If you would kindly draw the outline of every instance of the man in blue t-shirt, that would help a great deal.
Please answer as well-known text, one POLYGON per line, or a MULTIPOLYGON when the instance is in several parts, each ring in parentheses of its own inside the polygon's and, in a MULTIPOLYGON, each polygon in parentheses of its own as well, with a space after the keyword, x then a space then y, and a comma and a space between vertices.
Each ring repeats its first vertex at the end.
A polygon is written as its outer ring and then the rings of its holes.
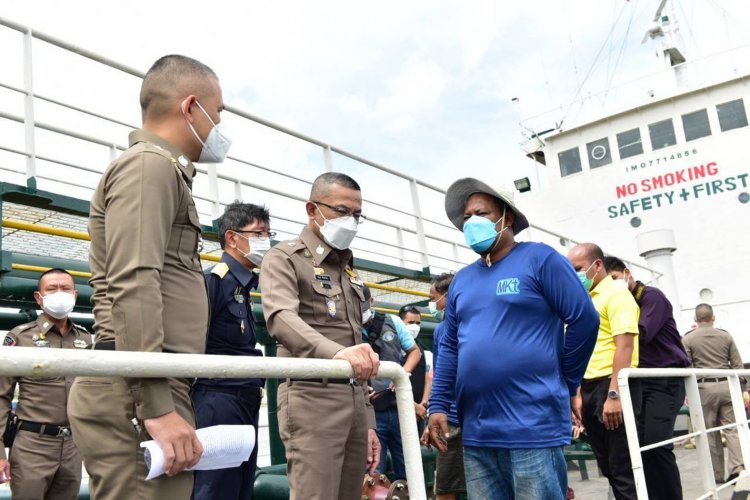
POLYGON ((467 243, 481 258, 457 273, 449 289, 430 403, 430 440, 443 452, 445 448, 450 403, 454 396, 463 433, 465 474, 469 499, 505 498, 564 499, 567 492, 567 468, 562 449, 571 439, 571 399, 575 395, 595 344, 599 325, 599 316, 571 265, 561 254, 544 244, 515 242, 514 236, 529 226, 526 218, 508 199, 477 179, 465 178, 457 181, 448 189, 445 200, 447 216, 464 234, 467 243))

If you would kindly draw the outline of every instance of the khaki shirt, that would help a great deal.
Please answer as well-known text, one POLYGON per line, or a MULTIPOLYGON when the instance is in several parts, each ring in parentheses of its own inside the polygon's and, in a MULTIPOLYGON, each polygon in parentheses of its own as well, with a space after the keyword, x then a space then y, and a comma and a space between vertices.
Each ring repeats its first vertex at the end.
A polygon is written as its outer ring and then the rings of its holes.
MULTIPOLYGON (((5 448, 1 440, 6 427, 16 386, 20 384, 19 398, 15 414, 20 420, 61 426, 69 425, 66 409, 69 391, 75 376, 67 377, 38 378, 22 377, 0 377, 0 458, 5 458, 5 448)), ((63 337, 58 329, 43 312, 36 321, 17 326, 6 335, 3 345, 12 346, 44 348, 85 349, 91 342, 91 336, 84 328, 69 321, 70 326, 67 334, 63 337)))
MULTIPOLYGON (((264 256, 260 278, 263 309, 268 331, 281 345, 278 350, 278 357, 294 357, 331 359, 341 349, 362 343, 362 313, 361 304, 364 300, 363 283, 352 268, 353 259, 351 250, 334 250, 306 226, 298 239, 278 243, 264 256)), ((371 429, 375 427, 374 414, 368 401, 368 424, 371 429)))
POLYGON ((701 326, 686 334, 683 338, 683 343, 693 368, 722 369, 743 369, 743 364, 739 352, 731 335, 726 331, 707 326, 701 326))
MULTIPOLYGON (((132 351, 186 353, 204 353, 209 314, 206 287, 198 252, 201 236, 201 227, 191 191, 192 181, 195 171, 193 164, 173 145, 146 130, 134 130, 129 137, 130 148, 111 164, 101 178, 92 199, 89 220, 91 281, 97 342, 115 341, 117 351, 132 351)), ((175 409, 166 379, 143 379, 128 379, 136 405, 136 414, 140 419, 158 417, 175 409)))

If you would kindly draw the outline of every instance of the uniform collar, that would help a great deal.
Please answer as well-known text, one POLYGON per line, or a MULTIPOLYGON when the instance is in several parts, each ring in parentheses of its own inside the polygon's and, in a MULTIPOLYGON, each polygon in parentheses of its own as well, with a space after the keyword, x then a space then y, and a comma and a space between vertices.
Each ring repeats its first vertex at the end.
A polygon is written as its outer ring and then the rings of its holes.
MULTIPOLYGON (((60 334, 59 330, 55 325, 52 319, 43 311, 37 318, 36 322, 40 332, 41 333, 46 335, 50 330, 54 330, 56 333, 60 334)), ((68 317, 67 320, 69 326, 68 330, 68 334, 73 333, 78 336, 79 334, 78 330, 71 320, 68 317)))
POLYGON ((305 226, 300 236, 300 239, 312 254, 312 257, 315 262, 319 264, 328 258, 329 254, 333 253, 338 256, 341 262, 350 265, 352 260, 352 253, 350 249, 342 250, 338 250, 334 249, 318 236, 316 234, 309 226, 305 226))
POLYGON ((595 288, 590 291, 590 295, 592 296, 604 293, 609 287, 614 285, 614 281, 611 276, 608 275, 600 281, 595 288))
POLYGON ((248 269, 226 252, 222 253, 221 261, 228 266, 230 271, 243 287, 247 288, 248 284, 251 284, 255 278, 255 273, 248 269))
POLYGON ((185 178, 191 181, 196 174, 195 166, 183 152, 174 145, 157 135, 144 129, 135 129, 129 135, 129 147, 141 142, 146 142, 151 143, 169 152, 175 161, 177 166, 185 177, 185 178))

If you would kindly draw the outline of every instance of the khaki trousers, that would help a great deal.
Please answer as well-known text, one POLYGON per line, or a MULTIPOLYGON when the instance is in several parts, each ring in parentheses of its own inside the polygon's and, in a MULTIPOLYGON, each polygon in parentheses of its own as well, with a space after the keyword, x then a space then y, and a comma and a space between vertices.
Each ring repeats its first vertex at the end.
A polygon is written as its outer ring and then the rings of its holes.
MULTIPOLYGON (((731 399, 727 382, 707 382, 699 384, 699 390, 705 422, 707 428, 725 425, 736 422, 732 408, 731 399)), ((714 474, 716 482, 723 482, 727 476, 725 470, 724 451, 722 445, 720 432, 710 432, 708 437, 714 474)), ((728 468, 729 474, 738 473, 744 470, 738 434, 736 427, 722 431, 726 436, 728 455, 728 468)))
POLYGON ((60 438, 19 430, 9 456, 12 480, 10 484, 13 500, 73 500, 78 497, 81 481, 81 456, 77 450, 72 438, 60 438))
POLYGON ((278 395, 278 412, 280 435, 285 444, 287 461, 287 472, 291 490, 290 500, 357 500, 361 498, 362 487, 367 461, 368 431, 364 395, 361 387, 342 384, 327 384, 295 381, 281 384, 278 395))
MULTIPOLYGON (((135 405, 130 391, 123 378, 77 377, 69 395, 68 412, 75 442, 81 454, 90 477, 90 491, 94 500, 119 500, 129 498, 163 500, 187 500, 191 497, 193 485, 193 472, 184 472, 172 477, 164 475, 149 481, 145 480, 147 470, 140 442, 151 439, 144 430, 137 432, 131 420, 135 417, 135 405)), ((169 379, 172 395, 177 413, 195 426, 190 396, 190 383, 184 379, 169 379)))

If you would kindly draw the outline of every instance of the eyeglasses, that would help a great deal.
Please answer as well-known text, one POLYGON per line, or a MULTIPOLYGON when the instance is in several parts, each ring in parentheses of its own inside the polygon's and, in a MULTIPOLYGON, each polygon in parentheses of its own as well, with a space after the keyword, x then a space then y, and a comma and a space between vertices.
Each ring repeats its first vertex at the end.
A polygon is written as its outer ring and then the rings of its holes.
POLYGON ((334 206, 318 201, 310 200, 315 204, 324 206, 336 213, 340 217, 346 217, 350 216, 355 218, 359 224, 363 223, 366 219, 366 216, 361 213, 354 213, 345 208, 334 206))
POLYGON ((267 238, 274 239, 278 232, 273 231, 263 232, 265 231, 247 230, 240 230, 232 229, 233 232, 238 233, 249 233, 254 235, 259 238, 267 238))
POLYGON ((405 314, 410 313, 412 313, 421 314, 418 308, 414 306, 410 305, 406 305, 408 306, 404 306, 401 308, 401 312, 405 314))

